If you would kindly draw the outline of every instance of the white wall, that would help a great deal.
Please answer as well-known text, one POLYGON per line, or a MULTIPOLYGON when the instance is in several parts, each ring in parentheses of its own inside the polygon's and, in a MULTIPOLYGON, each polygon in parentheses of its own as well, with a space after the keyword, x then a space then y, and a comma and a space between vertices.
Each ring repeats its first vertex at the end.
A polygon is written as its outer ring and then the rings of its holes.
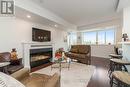
MULTIPOLYGON (((128 8, 126 8, 124 9, 123 20, 124 18, 123 23, 123 31, 121 32, 126 33, 127 33, 130 40, 130 7, 128 8)), ((123 45, 123 54, 124 58, 126 58, 130 60, 130 54, 129 56, 130 49, 130 45, 123 45)))
POLYGON ((39 4, 32 2, 34 1, 28 0, 15 0, 15 4, 18 8, 19 7, 23 9, 26 9, 28 11, 38 15, 42 17, 57 23, 67 27, 71 29, 76 29, 76 25, 69 23, 63 19, 52 12, 48 10, 42 6, 38 5, 39 4))
MULTIPOLYGON (((129 37, 130 40, 130 7, 127 8, 125 8, 123 12, 124 13, 123 16, 123 33, 127 33, 129 37)), ((130 44, 126 45, 123 45, 123 57, 129 60, 130 62, 130 44)), ((128 66, 129 71, 130 73, 130 66, 128 66)))
POLYGON ((22 42, 31 42, 32 40, 32 27, 36 27, 41 29, 50 30, 52 34, 52 43, 54 43, 56 48, 54 49, 57 49, 61 47, 65 47, 63 48, 67 47, 67 43, 65 43, 63 39, 64 39, 64 37, 67 33, 67 32, 61 29, 59 29, 49 28, 40 24, 34 23, 29 22, 18 18, 12 17, 8 18, 10 17, 0 17, 0 41, 1 39, 0 44, 0 52, 8 52, 8 51, 10 52, 12 48, 16 48, 18 52, 19 57, 23 57, 22 53, 23 51, 22 46, 22 42))
POLYGON ((114 45, 92 45, 91 48, 91 55, 97 57, 106 58, 110 58, 109 55, 110 54, 114 53, 114 45))

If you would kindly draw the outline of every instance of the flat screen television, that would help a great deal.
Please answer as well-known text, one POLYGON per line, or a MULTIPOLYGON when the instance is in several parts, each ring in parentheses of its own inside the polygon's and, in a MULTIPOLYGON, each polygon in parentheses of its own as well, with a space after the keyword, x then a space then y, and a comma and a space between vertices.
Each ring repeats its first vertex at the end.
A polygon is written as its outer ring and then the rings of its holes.
POLYGON ((41 42, 47 42, 51 41, 51 31, 40 29, 36 28, 32 28, 32 41, 41 42))

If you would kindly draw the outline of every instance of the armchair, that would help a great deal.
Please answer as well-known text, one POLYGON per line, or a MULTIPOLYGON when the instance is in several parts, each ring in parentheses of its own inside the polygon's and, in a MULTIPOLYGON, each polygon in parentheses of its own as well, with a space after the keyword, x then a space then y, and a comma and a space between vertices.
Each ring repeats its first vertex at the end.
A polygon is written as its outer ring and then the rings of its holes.
POLYGON ((44 74, 34 73, 30 74, 29 69, 25 68, 24 68, 10 75, 19 81, 27 87, 60 87, 60 75, 57 73, 56 73, 52 75, 53 76, 44 74))
POLYGON ((112 54, 109 54, 109 55, 111 58, 122 59, 123 56, 119 53, 119 48, 115 46, 114 47, 114 52, 116 53, 112 54))

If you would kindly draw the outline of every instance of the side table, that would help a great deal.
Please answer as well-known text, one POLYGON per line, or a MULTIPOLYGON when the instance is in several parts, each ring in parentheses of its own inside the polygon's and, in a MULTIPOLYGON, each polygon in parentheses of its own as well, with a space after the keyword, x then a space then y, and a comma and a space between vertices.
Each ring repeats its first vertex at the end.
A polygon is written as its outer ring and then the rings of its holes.
POLYGON ((110 59, 115 59, 113 58, 118 59, 122 59, 123 56, 121 55, 113 54, 108 55, 112 58, 110 59))
MULTIPOLYGON (((122 66, 124 69, 124 71, 128 72, 128 71, 125 65, 130 65, 130 61, 121 59, 111 59, 112 62, 116 64, 115 65, 119 66, 118 68, 117 66, 117 70, 123 71, 122 70, 122 66)), ((115 69, 116 67, 116 66, 113 68, 115 69)))
POLYGON ((122 68, 124 68, 124 71, 128 72, 128 71, 125 65, 130 65, 130 61, 125 60, 121 59, 110 59, 110 68, 108 72, 110 73, 109 76, 110 78, 112 73, 112 72, 116 70, 121 71, 122 71, 122 68))
POLYGON ((7 74, 9 74, 7 70, 7 66, 11 63, 9 62, 0 62, 0 68, 2 68, 2 71, 7 74))
POLYGON ((59 68, 60 73, 61 71, 61 69, 64 68, 68 68, 68 71, 70 69, 71 59, 70 58, 64 59, 60 58, 62 59, 56 60, 54 60, 53 64, 58 64, 58 66, 52 65, 51 66, 51 70, 54 68, 59 68), (67 64, 67 66, 65 67, 62 66, 62 64, 67 64))

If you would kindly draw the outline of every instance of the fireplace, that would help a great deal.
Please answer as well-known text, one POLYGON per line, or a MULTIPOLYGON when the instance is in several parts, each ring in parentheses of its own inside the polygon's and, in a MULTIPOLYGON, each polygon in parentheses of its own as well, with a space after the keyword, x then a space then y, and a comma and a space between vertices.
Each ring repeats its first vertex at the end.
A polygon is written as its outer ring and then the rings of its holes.
POLYGON ((37 49, 30 49, 30 67, 33 68, 40 66, 44 64, 46 64, 50 62, 52 58, 53 55, 52 50, 54 49, 50 48, 39 48, 37 49))

